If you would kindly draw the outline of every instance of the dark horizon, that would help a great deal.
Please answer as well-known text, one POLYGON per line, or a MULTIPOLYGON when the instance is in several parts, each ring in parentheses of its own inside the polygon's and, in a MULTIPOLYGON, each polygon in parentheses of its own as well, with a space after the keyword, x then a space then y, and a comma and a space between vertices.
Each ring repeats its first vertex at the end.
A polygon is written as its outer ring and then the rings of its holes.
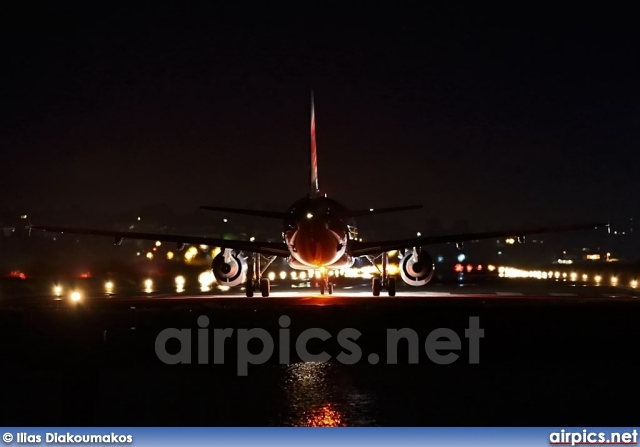
POLYGON ((359 10, 319 6, 312 14, 296 9, 256 11, 256 17, 222 6, 199 4, 191 7, 123 9, 93 5, 45 5, 33 10, 17 4, 7 8, 7 44, 4 49, 2 132, 3 159, 0 174, 4 211, 64 222, 68 210, 114 216, 154 204, 164 204, 177 213, 192 213, 201 204, 284 209, 308 191, 309 91, 315 91, 320 189, 352 209, 420 203, 426 208, 409 214, 419 223, 438 217, 446 227, 465 219, 474 228, 500 228, 537 223, 589 222, 637 217, 635 192, 640 189, 634 151, 638 144, 638 68, 633 24, 622 15, 595 10, 539 11, 452 9, 371 8, 366 20, 359 10))

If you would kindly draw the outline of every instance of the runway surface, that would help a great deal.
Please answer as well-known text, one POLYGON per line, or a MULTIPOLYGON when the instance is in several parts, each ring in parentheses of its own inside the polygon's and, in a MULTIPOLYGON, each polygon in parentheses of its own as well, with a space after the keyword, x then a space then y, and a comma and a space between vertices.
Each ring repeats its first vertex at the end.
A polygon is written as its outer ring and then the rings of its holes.
POLYGON ((65 292, 58 297, 34 287, 0 300, 1 356, 0 391, 5 399, 0 414, 7 425, 195 425, 232 426, 255 425, 381 425, 385 426, 472 425, 637 425, 637 412, 625 409, 640 398, 638 348, 640 340, 640 293, 634 288, 523 280, 430 285, 420 289, 402 289, 396 297, 371 297, 366 284, 337 289, 333 296, 275 286, 269 298, 188 289, 181 293, 169 290, 115 290, 113 295, 87 288, 80 302, 74 304, 65 292), (188 350, 175 338, 163 345, 170 355, 186 354, 191 363, 165 364, 158 355, 157 338, 165 329, 190 330, 188 350), (274 353, 261 364, 246 363, 246 375, 240 374, 244 347, 255 356, 265 351, 262 339, 241 338, 241 330, 258 329, 273 340, 274 353), (312 339, 306 345, 310 354, 328 353, 328 361, 304 361, 296 343, 310 327, 326 330, 326 340, 312 339), (430 334, 443 327, 460 340, 427 353, 430 334), (466 336, 475 316, 484 334, 479 340, 478 363, 472 363, 471 337, 466 336), (222 353, 214 338, 215 330, 232 329, 219 364, 213 359, 222 353), (355 346, 345 346, 338 337, 345 329, 359 331, 355 346), (409 338, 389 344, 389 330, 405 329, 409 338), (351 354, 359 350, 361 354, 352 365, 341 360, 340 354, 351 354), (456 360, 446 365, 433 361, 452 352, 456 360), (285 345, 290 356, 285 362, 280 356, 285 345), (202 346, 207 347, 207 361, 202 361, 202 346), (203 329, 202 316, 208 317, 203 329))

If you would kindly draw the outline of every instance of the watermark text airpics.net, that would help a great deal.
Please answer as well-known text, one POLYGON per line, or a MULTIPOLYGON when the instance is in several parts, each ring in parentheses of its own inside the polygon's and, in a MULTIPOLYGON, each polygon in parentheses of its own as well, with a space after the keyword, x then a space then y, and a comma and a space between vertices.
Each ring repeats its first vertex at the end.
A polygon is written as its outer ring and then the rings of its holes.
MULTIPOLYGON (((264 328, 210 328, 210 319, 202 314, 197 320, 198 328, 195 335, 191 329, 168 328, 161 331, 155 339, 155 351, 158 358, 165 364, 211 364, 210 353, 212 353, 212 363, 221 365, 225 363, 225 350, 237 348, 237 373, 241 376, 248 375, 248 365, 260 365, 269 361, 277 350, 279 364, 290 364, 292 339, 290 330, 291 320, 287 315, 280 316, 278 320, 279 326, 277 340, 264 328), (168 343, 173 343, 176 347, 176 340, 179 350, 168 349, 168 343), (196 344, 196 353, 192 356, 192 339, 196 344), (261 345, 261 350, 249 349, 250 342, 254 347, 261 345), (237 340, 235 344, 229 340, 235 335, 237 340)), ((484 330, 480 326, 479 316, 469 317, 469 323, 462 336, 452 329, 446 328, 433 329, 422 342, 417 332, 410 328, 390 328, 386 330, 386 352, 382 360, 388 364, 408 363, 415 364, 426 356, 430 362, 441 365, 447 365, 455 362, 462 356, 456 352, 463 348, 463 338, 468 345, 468 363, 473 364, 480 363, 480 339, 484 337, 484 330), (408 347, 406 357, 399 360, 398 349, 400 342, 408 347)), ((332 339, 334 335, 322 328, 310 328, 301 332, 293 341, 296 357, 305 362, 326 362, 332 359, 331 355, 324 351, 312 353, 308 349, 308 343, 315 339, 326 342, 332 339)), ((334 358, 340 363, 350 365, 360 362, 363 356, 362 350, 357 342, 363 333, 354 328, 344 328, 334 336, 341 350, 334 358)), ((369 353, 366 360, 371 364, 378 364, 382 358, 376 353, 369 353)))

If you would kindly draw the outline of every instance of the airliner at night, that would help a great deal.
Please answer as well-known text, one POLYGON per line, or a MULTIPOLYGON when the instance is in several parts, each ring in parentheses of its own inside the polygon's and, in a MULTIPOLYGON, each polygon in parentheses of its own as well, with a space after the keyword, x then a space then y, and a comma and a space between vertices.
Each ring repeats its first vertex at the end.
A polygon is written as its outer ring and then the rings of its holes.
POLYGON ((372 294, 378 297, 383 289, 391 296, 396 295, 396 278, 388 274, 388 251, 400 250, 404 252, 399 262, 400 278, 410 286, 422 286, 430 281, 434 273, 435 266, 431 257, 424 247, 429 245, 447 243, 461 243, 472 240, 507 237, 517 237, 520 241, 525 235, 597 228, 607 224, 601 223, 514 229, 508 230, 379 241, 361 241, 357 236, 355 218, 370 215, 422 208, 421 204, 377 209, 351 210, 319 191, 314 107, 312 95, 311 106, 310 188, 307 195, 293 203, 286 212, 207 206, 201 206, 201 209, 280 219, 283 223, 281 242, 265 242, 155 233, 131 232, 35 225, 30 228, 53 232, 114 237, 117 245, 121 244, 124 238, 172 242, 177 244, 180 251, 187 244, 221 247, 221 252, 212 260, 212 273, 220 284, 231 286, 245 285, 246 296, 251 297, 256 289, 265 297, 270 295, 270 280, 262 275, 270 264, 278 257, 284 257, 291 268, 303 270, 316 270, 323 273, 319 283, 320 293, 333 293, 333 285, 330 280, 329 270, 344 269, 352 266, 357 258, 364 257, 376 266, 380 262, 380 275, 372 279, 372 294))

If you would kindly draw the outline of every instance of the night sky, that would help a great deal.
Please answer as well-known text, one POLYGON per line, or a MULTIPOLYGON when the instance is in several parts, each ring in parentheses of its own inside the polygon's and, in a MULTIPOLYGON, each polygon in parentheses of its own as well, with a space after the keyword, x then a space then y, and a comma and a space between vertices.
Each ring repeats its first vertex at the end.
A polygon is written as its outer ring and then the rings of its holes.
POLYGON ((439 9, 391 5, 358 8, 307 2, 297 7, 256 7, 251 3, 192 3, 178 6, 116 7, 109 2, 2 5, 2 67, 0 188, 2 212, 26 212, 38 218, 75 221, 70 209, 117 214, 152 204, 164 204, 179 212, 191 212, 201 204, 282 209, 308 192, 310 89, 315 91, 320 189, 352 209, 419 203, 427 207, 406 217, 421 222, 436 217, 447 226, 460 219, 470 220, 473 229, 511 227, 519 224, 585 222, 636 216, 640 181, 637 175, 640 143, 638 22, 631 10, 561 9, 535 5, 510 9, 439 9))

